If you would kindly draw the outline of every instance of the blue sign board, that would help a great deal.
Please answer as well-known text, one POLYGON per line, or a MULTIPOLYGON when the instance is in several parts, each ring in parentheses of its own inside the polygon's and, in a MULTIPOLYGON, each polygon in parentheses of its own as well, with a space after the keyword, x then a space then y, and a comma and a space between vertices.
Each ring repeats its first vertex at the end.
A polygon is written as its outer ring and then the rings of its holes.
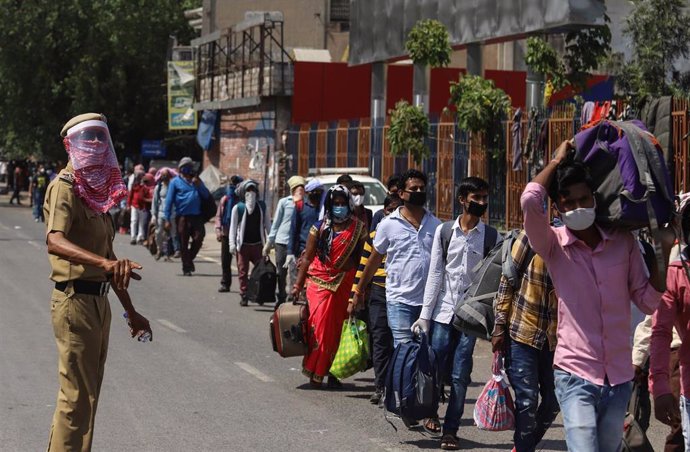
POLYGON ((141 153, 142 157, 155 158, 162 157, 166 157, 166 149, 162 140, 141 140, 141 153))

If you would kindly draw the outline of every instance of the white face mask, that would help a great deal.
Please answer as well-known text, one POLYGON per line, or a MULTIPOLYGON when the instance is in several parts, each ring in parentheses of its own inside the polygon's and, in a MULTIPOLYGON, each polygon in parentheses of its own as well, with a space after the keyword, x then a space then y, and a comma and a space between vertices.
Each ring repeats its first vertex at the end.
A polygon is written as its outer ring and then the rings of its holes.
POLYGON ((565 226, 574 231, 581 231, 587 229, 594 223, 596 216, 596 202, 593 208, 580 208, 565 212, 561 212, 561 219, 565 226))
POLYGON ((362 206, 364 202, 364 196, 360 194, 356 195, 352 195, 352 199, 355 206, 362 206))
POLYGON ((245 193, 245 203, 247 210, 249 214, 253 213, 254 207, 255 209, 257 195, 254 191, 249 191, 245 193))

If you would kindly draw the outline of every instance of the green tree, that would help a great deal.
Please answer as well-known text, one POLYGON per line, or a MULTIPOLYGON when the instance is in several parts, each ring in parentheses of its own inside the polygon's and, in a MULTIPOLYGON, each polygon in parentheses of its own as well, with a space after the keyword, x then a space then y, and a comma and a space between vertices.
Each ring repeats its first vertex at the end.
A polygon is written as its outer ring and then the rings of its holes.
POLYGON ((494 82, 475 75, 461 75, 458 82, 451 82, 449 103, 456 107, 456 117, 459 129, 477 134, 484 133, 488 147, 495 157, 499 156, 503 149, 500 142, 502 122, 510 114, 511 104, 509 96, 499 88, 495 87, 494 82))
POLYGON ((611 33, 609 28, 610 18, 605 14, 603 26, 587 27, 571 31, 564 35, 565 47, 564 55, 560 56, 549 42, 542 36, 531 36, 527 41, 526 64, 535 72, 545 74, 557 91, 569 85, 573 87, 575 91, 583 91, 586 87, 587 79, 591 76, 591 72, 599 66, 611 52, 610 44, 611 38, 611 33))
POLYGON ((445 26, 437 20, 429 19, 425 19, 417 22, 411 30, 405 43, 405 47, 410 57, 414 63, 432 67, 432 68, 449 66, 450 60, 450 55, 452 51, 448 32, 445 26))
POLYGON ((643 103, 646 98, 672 94, 688 93, 688 74, 678 74, 674 65, 679 59, 690 57, 690 16, 684 10, 686 2, 682 0, 632 0, 633 8, 630 14, 625 18, 624 36, 630 39, 634 57, 625 64, 617 75, 617 83, 619 88, 638 102, 643 103))
POLYGON ((142 138, 162 138, 166 130, 166 58, 169 36, 174 35, 183 43, 194 36, 183 15, 184 9, 195 6, 198 2, 167 0, 65 0, 59 2, 0 0, 0 93, 0 147, 5 153, 18 156, 31 154, 55 158, 64 157, 59 131, 66 120, 76 114, 91 111, 106 113, 116 149, 131 151, 136 150, 142 138))
POLYGON ((396 103, 394 110, 390 110, 391 119, 391 123, 388 135, 391 154, 396 156, 400 155, 411 154, 416 164, 420 165, 423 159, 427 158, 431 152, 425 142, 425 138, 430 134, 430 125, 429 120, 420 107, 411 105, 403 100, 396 103))

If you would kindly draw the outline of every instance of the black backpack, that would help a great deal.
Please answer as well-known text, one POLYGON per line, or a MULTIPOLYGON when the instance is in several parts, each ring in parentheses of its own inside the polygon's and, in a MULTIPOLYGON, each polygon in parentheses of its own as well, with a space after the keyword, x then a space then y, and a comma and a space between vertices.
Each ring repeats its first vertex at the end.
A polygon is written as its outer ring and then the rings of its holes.
POLYGON ((262 305, 265 303, 275 303, 275 294, 277 283, 277 271, 275 266, 267 255, 252 269, 248 282, 247 300, 262 305))

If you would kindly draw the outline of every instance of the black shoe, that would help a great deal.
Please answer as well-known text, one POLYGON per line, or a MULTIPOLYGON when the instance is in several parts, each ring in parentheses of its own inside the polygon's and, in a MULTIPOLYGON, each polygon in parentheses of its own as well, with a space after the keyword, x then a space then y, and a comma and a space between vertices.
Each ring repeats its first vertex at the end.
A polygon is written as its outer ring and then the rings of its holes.
POLYGON ((230 290, 229 286, 225 284, 221 284, 218 290, 218 292, 222 293, 229 292, 230 290))
POLYGON ((371 396, 369 400, 371 404, 378 405, 383 397, 384 393, 383 389, 381 388, 377 388, 373 394, 371 396))
POLYGON ((327 388, 332 389, 341 389, 344 387, 343 386, 342 382, 332 375, 328 376, 327 384, 327 388))
POLYGON ((137 243, 136 239, 134 239, 130 241, 130 245, 136 245, 137 243))
POLYGON ((192 272, 191 272, 187 270, 185 270, 184 272, 183 270, 183 275, 186 276, 192 276, 192 272))
POLYGON ((248 299, 244 296, 243 295, 240 302, 240 306, 244 307, 248 306, 248 299))

